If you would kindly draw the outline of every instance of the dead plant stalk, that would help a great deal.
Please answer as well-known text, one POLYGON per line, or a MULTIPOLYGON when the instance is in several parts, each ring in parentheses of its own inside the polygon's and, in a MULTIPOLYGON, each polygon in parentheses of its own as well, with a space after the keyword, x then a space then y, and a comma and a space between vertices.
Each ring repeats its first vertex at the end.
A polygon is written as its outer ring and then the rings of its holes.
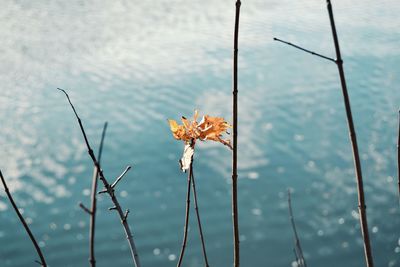
POLYGON ((127 221, 129 210, 126 210, 124 214, 115 194, 115 187, 119 181, 123 178, 126 173, 130 168, 129 165, 120 176, 115 180, 113 184, 109 184, 102 170, 99 162, 96 158, 87 138, 84 128, 80 119, 66 91, 60 88, 56 88, 65 94, 79 124, 89 155, 92 160, 94 165, 98 172, 100 180, 102 181, 105 189, 98 193, 107 193, 110 197, 114 205, 113 207, 109 208, 109 210, 116 210, 120 219, 122 225, 125 232, 128 243, 133 261, 133 262, 136 267, 141 267, 140 263, 139 258, 131 230, 127 221))

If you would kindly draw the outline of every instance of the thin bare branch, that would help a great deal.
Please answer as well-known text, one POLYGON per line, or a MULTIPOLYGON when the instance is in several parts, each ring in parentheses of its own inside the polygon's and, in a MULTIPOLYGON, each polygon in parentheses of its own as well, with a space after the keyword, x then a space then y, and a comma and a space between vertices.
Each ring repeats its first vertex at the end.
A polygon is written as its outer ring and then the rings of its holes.
POLYGON ((291 198, 290 189, 288 189, 288 202, 289 216, 291 223, 294 235, 294 248, 296 256, 296 259, 299 264, 299 267, 307 267, 307 266, 302 250, 299 238, 297 232, 293 214, 291 202, 291 198))
POLYGON ((39 263, 39 264, 44 267, 48 267, 47 266, 45 259, 41 250, 35 238, 25 220, 21 214, 10 192, 2 173, 0 169, 0 177, 4 187, 7 196, 17 215, 24 227, 36 250, 38 255, 40 259, 40 262, 36 260, 35 262, 39 263))
MULTIPOLYGON (((95 267, 96 266, 96 262, 94 248, 95 240, 94 242, 95 236, 96 215, 97 209, 97 187, 99 174, 98 170, 95 165, 93 172, 92 180, 91 197, 91 216, 90 221, 89 244, 89 252, 90 250, 89 260, 91 267, 95 267)), ((105 121, 103 128, 99 147, 98 156, 97 158, 100 165, 105 136, 108 123, 106 122, 105 121)))
POLYGON ((232 218, 233 224, 234 260, 234 267, 239 267, 240 263, 240 251, 239 228, 238 212, 237 189, 237 181, 238 177, 237 170, 237 151, 238 129, 238 54, 239 20, 241 2, 240 0, 236 0, 235 24, 234 29, 233 73, 233 111, 232 109, 233 117, 233 142, 232 151, 233 149, 232 158, 232 218))
POLYGON ((115 187, 118 183, 125 175, 131 168, 131 166, 127 166, 125 170, 123 171, 119 177, 117 177, 113 184, 111 186, 112 188, 116 188, 115 187))
POLYGON ((336 60, 334 59, 323 55, 312 51, 299 46, 283 40, 278 38, 273 38, 274 41, 277 41, 288 45, 303 51, 308 53, 319 57, 333 62, 336 63, 336 60))
POLYGON ((368 225, 367 220, 365 199, 364 195, 362 171, 361 166, 356 135, 347 88, 344 70, 343 67, 343 61, 341 55, 337 33, 332 9, 331 0, 326 0, 330 23, 336 54, 336 60, 321 55, 279 39, 273 39, 285 43, 304 51, 326 59, 335 62, 337 66, 342 89, 343 99, 345 107, 346 115, 353 155, 357 186, 358 198, 358 206, 361 230, 361 233, 363 238, 365 259, 367 267, 374 267, 372 252, 370 243, 368 225))
POLYGON ((104 189, 100 191, 99 190, 98 194, 108 193, 108 190, 106 189, 104 189))
POLYGON ((80 119, 72 103, 71 102, 69 97, 65 90, 58 88, 60 90, 65 94, 70 104, 70 105, 74 112, 80 126, 81 131, 85 141, 87 147, 88 153, 92 160, 95 167, 98 171, 99 177, 108 193, 117 211, 122 225, 125 232, 130 249, 133 261, 136 267, 141 267, 140 263, 136 248, 131 231, 131 230, 127 221, 124 217, 124 213, 114 193, 114 190, 108 182, 104 175, 103 171, 101 168, 100 164, 96 158, 90 145, 85 132, 84 128, 80 119))
POLYGON ((350 100, 348 94, 344 70, 343 67, 343 62, 340 51, 339 42, 336 30, 331 2, 327 0, 327 6, 331 27, 333 37, 337 60, 336 61, 340 78, 348 125, 353 153, 354 163, 356 173, 356 177, 358 194, 358 201, 359 213, 362 237, 363 237, 365 258, 367 267, 374 267, 373 259, 370 242, 366 211, 366 206, 364 194, 363 183, 362 171, 357 142, 356 134, 351 109, 350 100))
MULTIPOLYGON (((202 247, 203 256, 205 261, 205 267, 209 267, 208 259, 207 256, 206 251, 205 242, 203 234, 201 221, 199 211, 197 196, 197 192, 196 190, 194 174, 193 169, 192 171, 192 185, 193 189, 194 201, 195 208, 197 219, 199 229, 199 233, 201 241, 202 247)), ((193 168, 193 161, 192 159, 191 168, 193 168)))
POLYGON ((84 211, 90 215, 92 215, 92 211, 87 208, 84 204, 80 202, 79 205, 80 208, 84 211))
POLYGON ((399 201, 399 205, 400 203, 400 109, 399 111, 399 118, 398 131, 398 135, 397 152, 398 169, 398 185, 399 201))
MULTIPOLYGON (((185 220, 184 229, 184 233, 183 238, 182 245, 179 258, 177 265, 177 267, 180 267, 182 263, 186 247, 187 240, 188 226, 189 221, 190 201, 190 195, 192 171, 193 171, 192 167, 192 163, 191 163, 189 168, 188 177, 187 191, 186 202, 185 220)), ((193 163, 193 158, 192 161, 193 163)))
POLYGON ((299 259, 298 254, 295 248, 293 248, 293 252, 296 260, 297 266, 298 267, 300 267, 300 263, 299 259))

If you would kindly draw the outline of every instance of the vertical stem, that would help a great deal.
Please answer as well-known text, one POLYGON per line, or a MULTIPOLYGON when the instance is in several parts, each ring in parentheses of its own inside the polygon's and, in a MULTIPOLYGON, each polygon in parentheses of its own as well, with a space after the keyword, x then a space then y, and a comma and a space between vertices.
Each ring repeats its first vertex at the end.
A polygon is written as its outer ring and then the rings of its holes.
POLYGON ((237 177, 238 179, 237 170, 237 146, 238 124, 238 44, 239 24, 239 20, 241 1, 237 0, 236 3, 235 21, 234 36, 234 44, 233 67, 233 143, 232 166, 232 211, 233 229, 234 251, 234 267, 239 267, 240 260, 239 235, 238 210, 237 195, 237 177))
MULTIPOLYGON (((205 265, 207 267, 209 267, 208 259, 206 253, 205 243, 203 234, 202 229, 201 221, 200 218, 198 205, 196 188, 195 185, 195 180, 194 175, 192 170, 192 185, 193 189, 194 201, 195 208, 197 219, 199 230, 200 238, 201 238, 203 257, 204 255, 205 265)), ((192 161, 192 166, 193 164, 193 159, 192 161)))
POLYGON ((2 181, 5 191, 16 213, 24 227, 32 242, 36 250, 41 262, 40 261, 41 266, 46 267, 47 267, 47 265, 44 257, 40 248, 37 243, 35 238, 32 233, 29 227, 25 221, 23 217, 19 211, 17 206, 13 199, 11 194, 8 188, 5 180, 2 174, 1 169, 0 171, 0 177, 2 181))
POLYGON ((398 168, 398 184, 399 200, 399 204, 400 202, 400 109, 399 112, 399 120, 398 131, 398 135, 397 152, 398 168))
POLYGON ((346 82, 343 67, 343 61, 341 57, 338 39, 333 15, 332 6, 330 0, 327 0, 327 7, 329 15, 332 32, 336 53, 336 63, 338 68, 342 89, 347 118, 348 125, 353 154, 356 173, 357 186, 358 192, 358 204, 362 236, 363 236, 365 257, 366 259, 366 263, 368 267, 373 267, 373 260, 370 243, 367 220, 365 199, 364 196, 363 181, 361 167, 356 136, 352 115, 351 111, 350 102, 347 90, 346 82))
MULTIPOLYGON (((98 174, 98 170, 95 166, 94 169, 92 182, 91 201, 90 225, 89 240, 89 249, 90 253, 89 257, 89 261, 92 267, 96 267, 96 262, 95 258, 94 247, 96 217, 97 205, 97 194, 98 174)), ((102 133, 98 154, 98 161, 100 165, 104 139, 107 127, 107 122, 105 122, 102 133)))
POLYGON ((193 168, 192 167, 193 158, 189 168, 188 177, 187 193, 186 202, 185 220, 184 229, 184 234, 182 244, 182 246, 178 262, 177 267, 179 267, 181 266, 185 250, 187 241, 188 225, 189 221, 190 201, 190 196, 191 180, 193 168))
POLYGON ((289 212, 289 216, 294 234, 295 243, 295 247, 294 249, 296 257, 296 260, 300 267, 307 267, 307 266, 302 250, 299 238, 298 237, 298 236, 294 219, 292 207, 291 203, 291 199, 290 190, 288 190, 288 202, 289 212))

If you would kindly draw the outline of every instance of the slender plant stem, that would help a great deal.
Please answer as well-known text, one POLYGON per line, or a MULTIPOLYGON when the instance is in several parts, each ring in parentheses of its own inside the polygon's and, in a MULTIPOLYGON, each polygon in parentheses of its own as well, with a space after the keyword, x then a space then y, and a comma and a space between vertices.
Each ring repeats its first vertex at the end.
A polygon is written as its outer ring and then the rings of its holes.
POLYGON ((362 236, 363 236, 365 257, 367 266, 372 267, 374 266, 370 243, 367 220, 365 199, 364 197, 363 180, 356 135, 350 104, 345 77, 343 66, 343 62, 340 51, 339 43, 334 20, 331 2, 330 0, 327 0, 327 6, 335 48, 336 54, 336 64, 338 68, 339 75, 341 83, 344 100, 348 125, 352 147, 355 167, 358 193, 358 203, 362 236))
POLYGON ((289 42, 282 40, 278 38, 273 38, 274 41, 277 41, 288 45, 303 51, 308 53, 322 58, 336 63, 336 60, 334 59, 323 55, 312 51, 299 46, 289 42))
MULTIPOLYGON (((197 197, 197 193, 195 184, 195 180, 194 175, 192 170, 192 185, 193 189, 194 201, 195 208, 197 219, 199 230, 200 240, 201 238, 203 256, 205 261, 205 266, 208 267, 209 267, 208 259, 207 257, 205 244, 202 228, 199 211, 197 197)), ((192 166, 193 164, 193 159, 192 161, 192 166)))
POLYGON ((237 0, 235 5, 236 5, 235 19, 234 36, 234 43, 233 66, 233 142, 232 165, 232 210, 233 230, 234 252, 234 267, 239 267, 240 263, 239 227, 238 212, 237 187, 237 181, 238 177, 237 172, 237 153, 238 119, 238 46, 239 24, 239 20, 241 1, 237 0))
POLYGON ((298 253, 294 247, 293 250, 296 262, 298 267, 301 267, 301 264, 299 260, 298 253))
POLYGON ((307 267, 307 266, 303 253, 300 242, 298 236, 294 219, 292 207, 291 202, 291 197, 290 190, 288 190, 288 202, 289 212, 289 216, 294 234, 295 250, 296 257, 296 261, 299 263, 299 267, 307 267))
POLYGON ((18 209, 18 208, 10 192, 2 173, 0 169, 0 177, 2 181, 5 191, 16 213, 24 227, 32 242, 35 248, 40 259, 40 262, 36 261, 39 263, 44 267, 47 267, 46 261, 38 244, 29 227, 18 209))
POLYGON ((99 162, 96 158, 90 145, 80 118, 79 117, 73 105, 70 100, 69 96, 65 90, 58 88, 58 90, 62 91, 66 96, 70 105, 74 112, 77 119, 88 150, 88 153, 92 160, 95 167, 98 171, 99 177, 103 184, 105 189, 101 192, 108 193, 114 205, 113 207, 109 208, 109 210, 116 210, 119 216, 122 225, 124 229, 129 246, 132 258, 135 266, 140 267, 140 263, 139 258, 131 230, 127 221, 129 210, 124 213, 118 201, 116 196, 114 187, 110 185, 105 177, 102 169, 99 162))
POLYGON ((399 118, 398 131, 398 135, 397 152, 398 169, 398 185, 399 201, 399 205, 400 203, 400 109, 399 111, 399 118))
MULTIPOLYGON (((193 169, 192 164, 191 162, 188 173, 188 178, 186 202, 185 220, 184 229, 184 233, 183 238, 182 245, 178 262, 177 267, 179 267, 181 266, 185 251, 186 247, 188 230, 189 217, 190 211, 190 194, 192 177, 192 173, 193 169)), ((193 159, 192 157, 192 161, 193 163, 193 159)))
MULTIPOLYGON (((90 252, 89 261, 92 267, 96 266, 94 247, 96 217, 97 207, 97 194, 98 174, 98 170, 95 166, 94 169, 92 182, 91 203, 90 225, 89 242, 89 248, 90 252)), ((99 165, 101 161, 104 140, 106 132, 107 126, 107 122, 105 122, 103 127, 100 144, 99 146, 98 157, 99 165)))

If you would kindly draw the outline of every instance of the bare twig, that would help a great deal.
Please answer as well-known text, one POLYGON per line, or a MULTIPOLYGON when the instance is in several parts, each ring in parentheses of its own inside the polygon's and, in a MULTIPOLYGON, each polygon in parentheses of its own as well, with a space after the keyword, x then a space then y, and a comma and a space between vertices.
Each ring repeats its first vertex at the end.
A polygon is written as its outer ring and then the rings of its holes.
POLYGON ((398 135, 397 152, 398 169, 398 185, 399 201, 399 205, 400 203, 400 109, 399 111, 399 120, 398 131, 398 135))
MULTIPOLYGON (((97 192, 98 176, 98 171, 96 167, 94 167, 93 173, 91 193, 91 208, 88 212, 85 208, 84 210, 90 214, 90 218, 89 247, 89 263, 90 263, 92 267, 96 267, 96 262, 94 249, 95 229, 96 222, 97 202, 97 192)), ((104 141, 105 136, 107 127, 107 122, 105 122, 103 127, 100 144, 99 146, 98 157, 97 156, 100 165, 102 153, 104 141)))
POLYGON ((307 266, 302 250, 299 238, 297 232, 293 214, 291 202, 291 198, 290 189, 288 189, 288 202, 289 216, 294 234, 294 244, 295 242, 294 249, 295 253, 297 262, 299 267, 307 267, 307 266))
POLYGON ((81 120, 78 115, 72 103, 71 102, 69 97, 65 90, 58 88, 57 89, 63 92, 66 96, 70 105, 74 112, 77 119, 83 136, 88 150, 88 153, 92 160, 95 166, 98 171, 100 180, 103 182, 104 187, 106 191, 109 195, 113 203, 118 214, 125 232, 128 242, 133 261, 136 267, 141 267, 140 263, 136 248, 130 228, 124 213, 116 197, 114 190, 108 182, 104 175, 99 162, 98 162, 89 143, 83 126, 81 120))
MULTIPOLYGON (((192 177, 192 173, 193 169, 192 167, 192 163, 191 163, 189 168, 188 177, 187 191, 186 202, 185 220, 184 229, 184 233, 183 238, 182 245, 178 262, 177 267, 180 267, 182 263, 183 258, 185 251, 187 241, 188 225, 189 221, 190 201, 190 192, 192 177)), ((192 157, 192 161, 193 163, 193 159, 192 157)))
POLYGON ((117 177, 113 184, 111 186, 112 188, 116 188, 115 187, 118 183, 125 175, 131 168, 131 166, 127 166, 125 170, 121 173, 121 175, 117 177))
POLYGON ((297 267, 300 267, 301 265, 300 261, 299 260, 298 253, 294 247, 293 250, 295 257, 297 265, 297 267))
MULTIPOLYGON (((336 53, 336 60, 333 60, 336 64, 338 69, 342 90, 343 98, 345 107, 348 126, 354 161, 354 165, 356 174, 357 187, 358 195, 358 205, 362 237, 363 237, 364 249, 366 263, 367 267, 374 267, 370 243, 367 220, 365 199, 364 194, 362 172, 358 148, 356 135, 347 88, 343 66, 343 61, 341 56, 338 38, 332 9, 331 1, 327 0, 327 6, 330 22, 335 49, 336 53)), ((296 46, 295 47, 307 52, 311 52, 310 51, 296 46)), ((331 61, 332 59, 326 58, 331 61)), ((314 55, 322 56, 318 54, 314 55)))
POLYGON ((238 213, 237 190, 237 152, 238 118, 238 46, 239 24, 239 19, 241 2, 240 0, 236 0, 235 24, 234 31, 234 43, 233 66, 233 131, 233 142, 232 165, 232 211, 233 229, 234 251, 234 267, 239 267, 240 263, 239 230, 238 213))
MULTIPOLYGON (((205 261, 205 267, 209 267, 208 259, 207 257, 205 243, 202 228, 199 211, 197 197, 197 193, 195 184, 195 180, 194 175, 192 170, 192 185, 193 189, 194 201, 195 208, 197 219, 199 229, 200 239, 201 239, 203 256, 205 261)), ((192 166, 193 164, 193 159, 191 164, 192 166)), ((190 167, 193 168, 193 166, 190 167)))
POLYGON ((330 0, 327 0, 327 6, 335 48, 337 61, 336 59, 340 80, 342 86, 342 90, 346 112, 348 125, 352 147, 355 167, 358 192, 358 203, 362 236, 363 236, 365 257, 367 266, 372 267, 374 266, 370 243, 366 211, 366 207, 364 195, 363 182, 362 172, 358 148, 356 135, 350 104, 345 77, 343 66, 343 61, 341 57, 340 49, 333 15, 332 6, 330 0))
POLYGON ((336 63, 336 60, 334 59, 320 54, 304 48, 299 46, 286 41, 282 40, 278 38, 273 38, 273 40, 283 43, 298 49, 308 53, 325 59, 336 63))
POLYGON ((35 248, 40 259, 40 261, 35 261, 44 267, 47 267, 46 261, 38 244, 29 227, 20 212, 11 194, 4 178, 0 169, 0 177, 2 181, 5 191, 16 213, 24 227, 30 238, 35 248))
POLYGON ((81 208, 83 208, 81 209, 90 215, 92 215, 92 211, 88 208, 82 203, 80 201, 79 206, 81 208))

